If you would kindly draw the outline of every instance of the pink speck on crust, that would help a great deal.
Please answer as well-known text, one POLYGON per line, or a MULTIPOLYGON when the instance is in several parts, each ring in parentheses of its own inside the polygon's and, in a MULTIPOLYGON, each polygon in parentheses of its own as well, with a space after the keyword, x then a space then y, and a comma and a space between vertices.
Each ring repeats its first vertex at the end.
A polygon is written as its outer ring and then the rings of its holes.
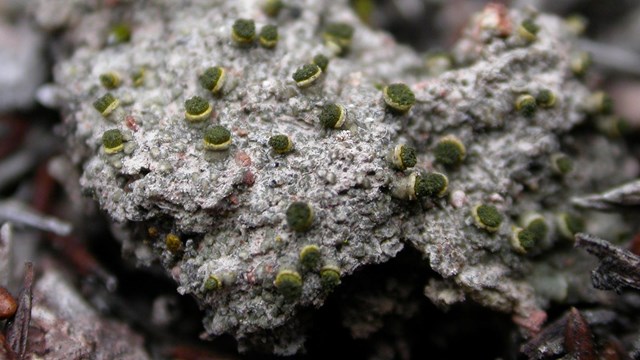
POLYGON ((241 150, 235 154, 235 158, 236 164, 240 166, 247 167, 251 165, 252 163, 250 156, 245 152, 241 150))
POLYGON ((139 127, 136 122, 134 117, 131 115, 127 115, 125 118, 125 123, 127 127, 128 128, 133 131, 136 132, 139 130, 139 127))
POLYGON ((529 312, 527 316, 514 315, 513 318, 514 323, 515 323, 524 329, 528 331, 531 336, 535 336, 541 329, 547 318, 547 315, 545 311, 538 309, 536 309, 529 312))

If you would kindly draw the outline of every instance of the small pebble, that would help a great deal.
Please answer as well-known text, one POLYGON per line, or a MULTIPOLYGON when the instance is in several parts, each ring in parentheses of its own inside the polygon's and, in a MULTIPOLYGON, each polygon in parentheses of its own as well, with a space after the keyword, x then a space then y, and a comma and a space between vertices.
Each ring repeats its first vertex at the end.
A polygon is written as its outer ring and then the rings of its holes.
POLYGON ((0 319, 7 319, 12 317, 15 313, 17 309, 17 305, 16 301, 13 297, 4 287, 0 287, 0 319))

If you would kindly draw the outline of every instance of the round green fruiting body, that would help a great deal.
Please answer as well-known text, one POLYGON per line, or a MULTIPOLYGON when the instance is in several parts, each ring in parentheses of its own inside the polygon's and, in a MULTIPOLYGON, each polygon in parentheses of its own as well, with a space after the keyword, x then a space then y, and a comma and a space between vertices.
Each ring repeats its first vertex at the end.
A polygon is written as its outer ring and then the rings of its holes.
POLYGON ((341 105, 332 103, 324 105, 319 116, 319 121, 321 125, 325 128, 330 129, 340 129, 344 125, 346 117, 346 113, 345 108, 341 105))
POLYGON ((114 89, 120 86, 121 82, 121 79, 119 74, 115 72, 112 71, 101 74, 99 77, 100 82, 104 88, 109 89, 109 90, 114 89))
POLYGON ((573 240, 575 234, 584 231, 585 227, 584 220, 577 216, 573 215, 569 213, 559 213, 556 218, 557 227, 559 232, 564 238, 569 240, 573 240))
POLYGON ((102 136, 102 142, 105 153, 109 154, 113 154, 122 151, 124 148, 124 139, 122 134, 120 130, 116 129, 112 129, 104 132, 102 136))
POLYGON ((219 125, 215 125, 206 129, 204 135, 204 145, 205 149, 213 151, 220 151, 227 150, 230 146, 232 142, 231 134, 229 130, 223 126, 219 125))
POLYGON ((184 105, 185 107, 185 119, 192 123, 197 123, 201 122, 205 120, 209 117, 212 112, 212 108, 210 104, 204 99, 198 96, 195 96, 185 101, 184 105))
POLYGON ((449 167, 459 166, 466 157, 466 148, 460 139, 452 135, 447 135, 439 140, 434 149, 435 161, 449 167))
POLYGON ((277 275, 274 284, 280 293, 287 299, 296 299, 301 295, 302 291, 302 287, 303 283, 300 275, 297 271, 291 270, 281 270, 277 275))
POLYGON ((550 108, 554 106, 557 100, 556 95, 551 91, 547 89, 542 89, 537 93, 536 98, 536 104, 544 108, 550 108))
POLYGON ((524 217, 522 222, 523 228, 513 227, 511 242, 513 247, 516 252, 523 254, 527 253, 545 240, 548 234, 549 228, 544 217, 539 214, 532 213, 524 217))
POLYGON ((598 116, 595 120, 595 124, 597 129, 604 134, 612 138, 617 138, 624 135, 628 133, 630 129, 630 126, 627 120, 619 116, 615 115, 610 115, 608 116, 598 116))
POLYGON ((119 100, 112 95, 111 93, 107 93, 93 102, 93 106, 102 116, 106 117, 110 115, 119 105, 119 100))
POLYGON ((251 43, 254 41, 256 34, 255 24, 253 20, 247 19, 239 19, 234 22, 232 27, 232 31, 231 35, 233 40, 237 43, 241 45, 246 45, 251 43))
POLYGON ((491 205, 482 204, 478 204, 472 208, 472 215, 476 226, 489 232, 494 232, 498 231, 503 220, 503 216, 498 210, 495 206, 491 205))
POLYGON ((159 231, 157 227, 153 226, 152 226, 147 229, 147 234, 152 238, 157 238, 159 234, 159 231))
POLYGON ((604 115, 611 115, 614 111, 614 106, 613 99, 606 93, 602 91, 597 91, 590 96, 589 101, 591 105, 591 112, 604 115))
POLYGON ((448 178, 444 174, 436 172, 432 172, 421 176, 417 176, 414 186, 414 191, 417 198, 436 197, 441 197, 445 195, 448 189, 448 178))
POLYGON ((454 63, 453 59, 451 55, 445 52, 436 52, 428 55, 425 60, 425 65, 427 70, 430 75, 435 76, 439 75, 445 72, 450 70, 454 67, 454 63))
POLYGON ((318 66, 322 71, 322 72, 326 72, 327 68, 329 64, 329 58, 324 55, 320 54, 317 55, 313 57, 312 63, 318 66))
POLYGON ((532 232, 535 237, 536 241, 542 241, 546 239, 549 229, 549 228, 545 219, 542 215, 536 214, 532 214, 524 218, 523 226, 528 230, 532 232))
POLYGON ((569 28, 570 32, 577 36, 581 35, 585 32, 588 25, 588 20, 583 16, 575 14, 565 17, 565 25, 569 28))
POLYGON ((341 276, 339 267, 328 265, 322 267, 320 271, 320 278, 321 284, 324 289, 332 289, 339 285, 341 281, 340 278, 341 276))
POLYGON ((276 154, 285 154, 291 152, 293 148, 293 144, 289 136, 283 134, 279 134, 273 136, 269 139, 268 144, 273 150, 276 154))
POLYGON ((342 55, 347 53, 351 45, 354 32, 354 27, 346 23, 338 22, 330 23, 324 28, 323 34, 323 38, 326 44, 332 48, 337 54, 342 55))
POLYGON ((417 162, 417 158, 416 151, 414 148, 404 144, 399 144, 394 147, 392 154, 392 162, 394 167, 400 170, 404 170, 415 166, 417 162))
POLYGON ((143 85, 144 83, 145 77, 145 73, 146 73, 145 69, 141 67, 133 72, 130 77, 133 85, 135 87, 139 87, 143 85))
POLYGON ((405 84, 400 83, 396 83, 383 87, 383 97, 385 102, 389 108, 396 112, 400 113, 404 113, 408 112, 415 103, 416 99, 414 94, 409 87, 405 84))
POLYGON ((570 157, 565 154, 561 153, 556 153, 551 155, 551 168, 555 173, 560 175, 564 175, 568 174, 573 171, 573 162, 570 157))
POLYGON ((182 243, 180 237, 172 233, 169 233, 165 238, 165 243, 166 249, 172 253, 175 253, 179 252, 182 248, 182 243))
POLYGON ((571 55, 570 60, 570 66, 571 70, 575 76, 580 77, 584 76, 588 70, 591 64, 591 58, 589 54, 585 52, 576 52, 571 55))
POLYGON ((304 202, 294 202, 290 204, 286 212, 286 220, 289 227, 293 230, 297 232, 303 232, 308 230, 311 226, 313 222, 314 218, 314 213, 312 207, 308 203, 304 202))
POLYGON ((528 253, 532 249, 534 248, 537 242, 534 232, 530 230, 517 227, 512 227, 512 235, 510 241, 513 248, 517 253, 524 254, 528 253))
POLYGON ((131 29, 129 25, 125 24, 117 24, 112 26, 109 33, 107 40, 108 44, 119 44, 129 42, 131 38, 131 29))
POLYGON ((516 100, 515 104, 516 110, 526 117, 532 117, 536 114, 537 106, 536 99, 532 95, 528 94, 524 94, 519 96, 516 100))
POLYGON ((272 17, 276 17, 279 13, 284 7, 284 4, 282 0, 267 0, 263 2, 262 7, 263 12, 268 16, 272 17))
POLYGON ((319 247, 315 245, 305 245, 301 250, 299 256, 299 260, 302 268, 307 269, 317 269, 320 264, 321 258, 321 253, 319 247))
POLYGON ((213 67, 210 67, 205 70, 199 78, 199 82, 202 87, 216 95, 220 93, 225 83, 226 77, 226 72, 224 68, 217 66, 213 67))
POLYGON ((278 30, 277 26, 273 25, 264 25, 261 29, 259 36, 259 43, 265 48, 273 48, 277 45, 279 37, 278 30))
POLYGON ((210 275, 207 279, 204 284, 204 289, 207 291, 213 291, 221 288, 222 287, 222 283, 218 277, 214 275, 210 275))
POLYGON ((322 72, 321 68, 315 64, 306 64, 296 70, 292 76, 298 87, 302 88, 307 87, 311 85, 321 76, 322 72))
POLYGON ((522 22, 518 28, 518 33, 521 37, 527 41, 531 42, 536 40, 540 27, 535 23, 533 19, 527 19, 522 22))

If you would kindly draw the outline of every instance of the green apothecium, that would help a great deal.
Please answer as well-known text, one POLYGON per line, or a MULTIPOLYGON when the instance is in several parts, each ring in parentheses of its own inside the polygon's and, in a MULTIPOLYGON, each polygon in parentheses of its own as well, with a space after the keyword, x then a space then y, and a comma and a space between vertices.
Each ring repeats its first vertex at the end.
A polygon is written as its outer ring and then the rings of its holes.
POLYGON ((341 128, 344 124, 346 116, 344 107, 342 105, 333 103, 324 105, 319 116, 319 121, 322 126, 328 129, 337 129, 341 128))
POLYGON ((185 101, 184 105, 185 107, 185 119, 193 123, 201 122, 205 120, 212 113, 212 108, 210 104, 204 99, 198 96, 195 96, 185 101))
POLYGON ((223 87, 226 79, 226 73, 225 69, 219 66, 207 68, 199 77, 199 82, 202 87, 207 90, 215 94, 219 94, 223 87))
POLYGON ((105 153, 110 154, 116 153, 122 151, 124 148, 124 139, 122 134, 120 130, 116 129, 112 129, 104 132, 102 138, 102 142, 105 153))
POLYGON ((205 130, 204 137, 204 145, 205 149, 215 151, 220 151, 227 150, 230 146, 232 142, 231 134, 229 130, 223 126, 217 125, 209 128, 205 130))
POLYGON ((307 87, 311 85, 321 76, 322 72, 321 68, 317 65, 312 63, 313 64, 306 64, 296 70, 292 76, 298 87, 302 88, 307 87))
POLYGON ((251 44, 254 40, 256 35, 255 24, 253 20, 247 19, 239 19, 234 22, 232 29, 232 39, 237 43, 243 45, 251 44))
POLYGON ((383 97, 386 104, 390 108, 396 112, 400 113, 404 113, 408 112, 415 103, 416 99, 414 94, 409 87, 405 84, 400 83, 396 83, 383 87, 383 97))
POLYGON ((491 205, 481 204, 477 204, 472 210, 472 214, 474 221, 475 225, 480 228, 490 232, 497 232, 503 220, 503 216, 498 210, 495 206, 491 205))
POLYGON ((309 229, 313 222, 314 218, 314 214, 313 210, 309 204, 305 202, 295 202, 290 204, 286 212, 286 220, 289 227, 293 230, 297 232, 303 232, 309 229))

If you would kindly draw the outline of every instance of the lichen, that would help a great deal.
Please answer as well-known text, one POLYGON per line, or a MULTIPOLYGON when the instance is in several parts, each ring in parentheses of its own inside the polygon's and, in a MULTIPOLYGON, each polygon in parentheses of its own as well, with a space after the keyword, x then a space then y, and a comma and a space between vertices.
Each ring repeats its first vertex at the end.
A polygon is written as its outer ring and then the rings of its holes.
MULTIPOLYGON (((429 298, 438 299, 438 291, 456 291, 456 301, 464 300, 523 317, 547 303, 551 296, 536 292, 527 278, 541 260, 567 250, 556 223, 548 222, 549 229, 534 258, 515 253, 510 241, 517 217, 531 210, 546 214, 573 213, 568 200, 573 194, 613 185, 635 175, 620 171, 618 163, 636 162, 621 144, 596 133, 570 131, 584 121, 590 94, 582 80, 588 68, 588 57, 574 46, 575 37, 563 20, 539 13, 534 21, 540 27, 535 40, 522 47, 522 39, 512 29, 495 27, 496 6, 490 6, 474 17, 451 52, 451 63, 461 67, 428 76, 423 56, 362 24, 344 2, 301 1, 302 16, 281 13, 275 18, 281 35, 276 49, 267 51, 254 46, 237 46, 230 38, 230 19, 258 18, 263 1, 249 0, 238 2, 128 2, 124 4, 136 20, 130 41, 102 49, 84 44, 56 67, 54 76, 60 90, 70 152, 83 170, 81 183, 119 227, 118 235, 128 248, 149 247, 136 235, 156 228, 150 240, 154 255, 176 280, 179 293, 193 295, 205 311, 204 328, 209 335, 228 333, 248 342, 270 344, 277 354, 295 354, 303 345, 305 335, 297 315, 321 306, 332 289, 359 269, 388 261, 406 247, 415 247, 447 286, 433 287, 429 298), (94 109, 97 74, 107 69, 126 74, 145 68, 144 87, 124 83, 94 109), (140 123, 116 161, 100 152, 101 135, 133 114, 140 123), (516 101, 521 94, 535 94, 546 88, 556 96, 555 105, 521 115, 516 101), (205 130, 220 125, 233 132, 233 145, 223 152, 205 151, 205 130), (410 171, 389 166, 388 151, 403 143, 414 145, 418 162, 410 171), (211 87, 199 84, 200 73, 222 63, 228 75, 222 96, 212 97, 211 87), (454 135, 466 149, 445 162, 435 151, 439 139, 454 135), (272 134, 285 134, 295 140, 296 152, 276 157, 267 143, 272 134), (570 149, 575 171, 557 177, 548 160, 563 149, 570 149), (321 248, 321 264, 304 272, 298 260, 305 243, 321 248), (197 122, 185 121, 185 99, 200 96, 209 106, 197 122), (416 178, 447 169, 447 197, 416 178), (323 72, 312 55, 333 52, 338 45, 342 58, 331 62, 330 71, 323 72), (328 16, 354 28, 349 37, 323 30, 328 16), (207 290, 206 282, 214 274, 224 286, 218 291, 207 290), (288 213, 291 204, 310 204, 309 213, 288 213), (105 110, 119 98, 124 103, 106 119, 105 110), (389 85, 386 92, 378 84, 405 84, 412 94, 389 85), (325 104, 341 104, 325 117, 321 116, 325 104), (394 197, 394 187, 401 182, 403 198, 394 197), (179 242, 167 241, 170 234, 180 234, 179 242)), ((516 25, 527 19, 520 11, 506 11, 499 13, 516 25)))

